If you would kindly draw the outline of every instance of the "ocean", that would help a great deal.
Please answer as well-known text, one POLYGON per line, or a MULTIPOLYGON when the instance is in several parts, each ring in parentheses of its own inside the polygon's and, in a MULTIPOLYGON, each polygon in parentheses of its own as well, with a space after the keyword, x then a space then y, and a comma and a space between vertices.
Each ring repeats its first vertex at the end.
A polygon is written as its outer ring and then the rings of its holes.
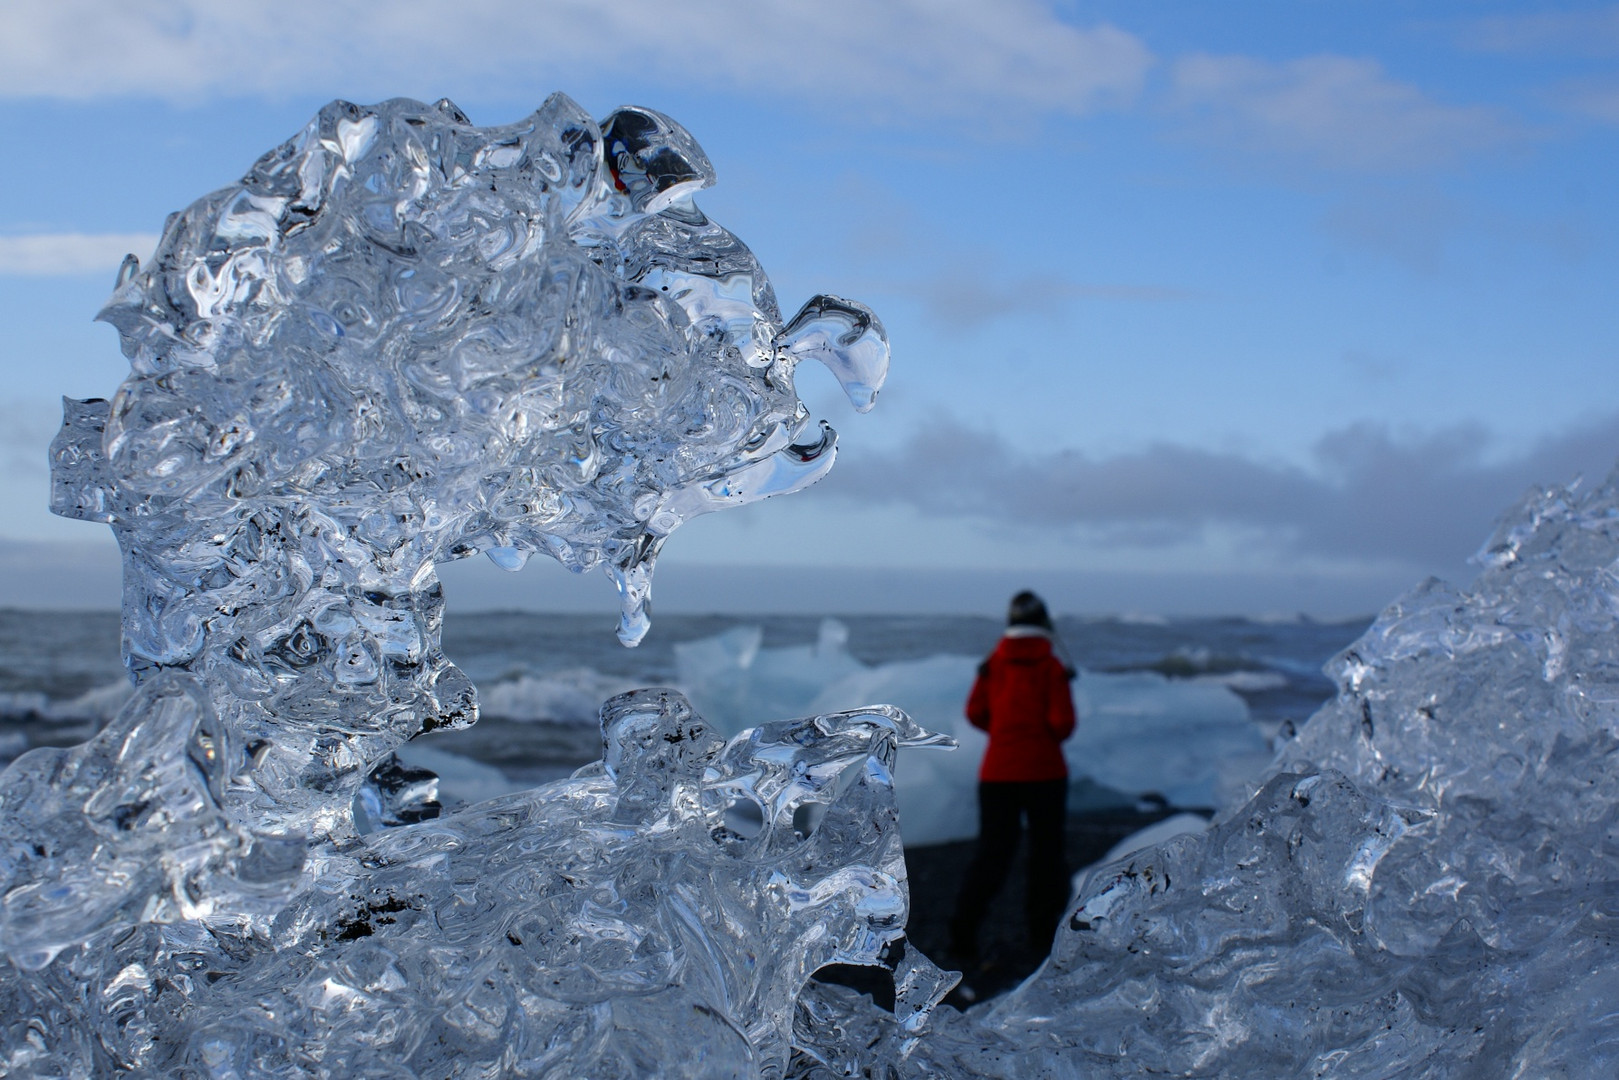
MULTIPOLYGON (((904 707, 925 724, 950 730, 975 663, 993 647, 1002 628, 994 618, 966 616, 659 616, 643 645, 631 650, 617 644, 610 616, 516 613, 448 614, 443 649, 479 686, 483 717, 475 728, 418 738, 404 753, 411 762, 441 774, 446 803, 466 802, 561 777, 600 754, 594 714, 604 698, 632 687, 672 685, 684 689, 701 711, 726 730, 809 711, 886 701, 904 707)), ((1088 769, 1102 796, 1136 796, 1145 786, 1166 792, 1173 803, 1212 803, 1222 794, 1218 757, 1229 758, 1239 776, 1334 693, 1321 667, 1363 632, 1370 619, 1324 622, 1306 619, 1066 617, 1058 620, 1059 635, 1082 674, 1075 684, 1082 717, 1070 768, 1088 769)), ((129 691, 119 657, 117 614, 0 610, 0 765, 31 747, 72 745, 91 736, 118 708, 129 691)), ((949 825, 947 799, 911 814, 941 820, 938 828, 915 827, 918 838, 950 840, 961 828, 949 825)), ((926 781, 936 792, 970 783, 972 746, 966 755, 926 781)), ((955 733, 967 744, 974 734, 961 724, 955 733)))

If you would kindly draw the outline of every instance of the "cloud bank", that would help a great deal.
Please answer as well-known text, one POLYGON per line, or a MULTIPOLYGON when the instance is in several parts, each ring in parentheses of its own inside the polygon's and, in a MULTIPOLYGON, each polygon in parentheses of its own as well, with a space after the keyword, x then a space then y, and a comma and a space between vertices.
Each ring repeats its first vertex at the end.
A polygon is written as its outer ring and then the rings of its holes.
MULTIPOLYGON (((0 7, 0 97, 87 100, 116 96, 152 97, 180 104, 212 97, 280 97, 297 87, 364 100, 404 93, 537 95, 567 82, 657 79, 702 90, 766 96, 851 119, 925 126, 953 117, 988 139, 1029 135, 1050 119, 1152 101, 1157 120, 1188 127, 1199 139, 1245 153, 1281 154, 1320 167, 1366 171, 1424 169, 1521 139, 1521 126, 1497 108, 1441 102, 1368 59, 1324 54, 1279 62, 1246 56, 1191 54, 1170 63, 1167 77, 1148 82, 1157 60, 1142 38, 1110 24, 1076 25, 1050 0, 688 0, 674 8, 659 0, 467 0, 451 5, 428 0, 236 0, 225 5, 207 0, 14 0, 0 7)), ((1506 40, 1590 37, 1591 27, 1553 18, 1529 24, 1497 19, 1468 24, 1463 43, 1481 49, 1506 40)))
POLYGON ((1447 164, 1466 154, 1520 138, 1517 126, 1496 109, 1446 104, 1433 99, 1411 84, 1391 78, 1375 60, 1324 55, 1276 63, 1239 56, 1192 55, 1177 61, 1172 75, 1178 104, 1196 118, 1196 135, 1222 143, 1255 150, 1298 154, 1321 165, 1370 171, 1399 170, 1447 164))
POLYGON ((144 259, 155 249, 158 238, 155 234, 135 233, 94 234, 78 233, 53 233, 7 236, 0 235, 0 275, 39 277, 97 273, 113 274, 126 254, 133 253, 144 259))
POLYGON ((380 6, 367 0, 186 0, 122 3, 99 0, 17 0, 0 8, 0 95, 84 99, 117 94, 148 95, 182 102, 194 95, 273 95, 314 82, 377 95, 416 85, 427 71, 435 83, 533 93, 537 81, 548 86, 564 76, 639 69, 699 87, 787 92, 819 102, 859 102, 892 112, 926 106, 928 111, 1024 108, 1079 114, 1135 95, 1153 58, 1138 38, 1110 26, 1076 27, 1036 0, 1003 0, 993 5, 967 0, 690 0, 673 8, 660 0, 469 0, 449 5, 432 0, 399 0, 380 6))
POLYGON ((928 514, 974 519, 989 524, 1072 530, 1101 545, 1142 546, 1199 543, 1215 528, 1249 535, 1256 548, 1282 559, 1407 566, 1418 572, 1452 572, 1484 542, 1495 519, 1534 484, 1569 482, 1582 472, 1591 483, 1605 476, 1619 442, 1618 414, 1543 440, 1526 452, 1505 458, 1491 454, 1494 441, 1481 427, 1460 427, 1422 436, 1400 438, 1377 424, 1357 424, 1329 433, 1317 443, 1310 468, 1166 443, 1103 459, 1066 451, 1040 455, 1018 454, 1001 438, 951 422, 938 423, 892 454, 849 455, 824 486, 856 502, 910 505, 928 514))

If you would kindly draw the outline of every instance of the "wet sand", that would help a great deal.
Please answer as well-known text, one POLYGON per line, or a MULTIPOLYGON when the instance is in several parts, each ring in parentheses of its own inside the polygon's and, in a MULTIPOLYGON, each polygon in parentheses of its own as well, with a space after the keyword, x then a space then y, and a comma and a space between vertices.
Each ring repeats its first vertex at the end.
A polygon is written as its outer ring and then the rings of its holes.
MULTIPOLYGON (((966 991, 958 991, 946 1000, 960 1008, 1010 989, 1036 969, 1046 954, 1031 950, 1025 941, 1023 904, 1027 849, 1021 849, 1007 883, 996 898, 979 934, 980 964, 978 970, 963 972, 966 991)), ((938 965, 950 968, 948 923, 957 891, 973 855, 975 840, 906 849, 906 859, 912 907, 907 939, 938 965)), ((1129 835, 1178 811, 1167 808, 1145 812, 1126 809, 1093 812, 1069 817, 1066 835, 1067 861, 1072 872, 1099 860, 1111 847, 1129 835)))

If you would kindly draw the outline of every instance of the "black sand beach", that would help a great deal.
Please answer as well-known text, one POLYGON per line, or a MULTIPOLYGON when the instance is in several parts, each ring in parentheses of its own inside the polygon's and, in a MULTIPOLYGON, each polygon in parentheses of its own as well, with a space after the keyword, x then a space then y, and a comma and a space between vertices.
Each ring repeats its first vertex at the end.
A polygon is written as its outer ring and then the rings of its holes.
MULTIPOLYGON (((954 992, 947 1002, 962 1007, 1006 991, 1033 972, 1046 956, 1030 949, 1024 939, 1023 908, 1025 853, 1021 849, 1009 880, 995 902, 981 930, 979 946, 981 959, 979 970, 964 972, 963 985, 971 989, 954 992)), ((962 877, 972 858, 975 841, 965 841, 905 849, 911 900, 908 940, 939 966, 950 967, 948 922, 962 877)), ((1142 811, 1123 808, 1070 815, 1067 827, 1067 858, 1071 869, 1076 871, 1102 858, 1113 845, 1133 833, 1179 811, 1171 808, 1142 811)))

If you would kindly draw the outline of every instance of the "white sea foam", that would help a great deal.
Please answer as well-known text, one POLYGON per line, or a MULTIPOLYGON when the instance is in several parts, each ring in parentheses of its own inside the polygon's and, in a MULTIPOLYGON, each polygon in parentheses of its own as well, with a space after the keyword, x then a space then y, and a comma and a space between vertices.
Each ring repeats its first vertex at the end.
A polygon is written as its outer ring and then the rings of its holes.
POLYGON ((99 728, 117 714, 135 691, 128 681, 121 680, 96 687, 72 698, 58 700, 36 691, 0 693, 0 721, 26 721, 67 724, 89 724, 99 728))
POLYGON ((1195 681, 1220 685, 1237 692, 1250 693, 1280 689, 1288 685, 1287 677, 1278 672, 1266 671, 1239 670, 1230 672, 1197 676, 1195 681))
POLYGON ((480 714, 484 717, 519 722, 552 723, 595 726, 602 701, 637 686, 633 681, 603 674, 588 667, 575 667, 540 675, 521 673, 479 688, 480 714))

